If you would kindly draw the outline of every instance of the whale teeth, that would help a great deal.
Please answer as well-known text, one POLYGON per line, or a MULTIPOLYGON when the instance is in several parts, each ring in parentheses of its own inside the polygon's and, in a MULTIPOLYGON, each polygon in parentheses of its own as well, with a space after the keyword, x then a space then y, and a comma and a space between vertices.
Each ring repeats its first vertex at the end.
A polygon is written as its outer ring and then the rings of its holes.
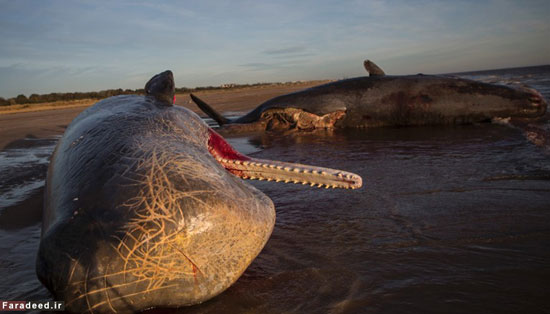
POLYGON ((287 171, 292 171, 292 168, 290 167, 284 167, 284 170, 287 171))
POLYGON ((318 174, 318 171, 314 170, 312 170, 311 173, 314 174, 318 174))
POLYGON ((309 182, 304 181, 300 183, 303 185, 309 184, 307 183, 309 182))
POLYGON ((294 168, 293 171, 299 173, 300 171, 300 169, 298 168, 294 168))
POLYGON ((277 182, 281 182, 283 180, 279 179, 274 180, 277 182))
POLYGON ((283 182, 286 183, 288 183, 292 180, 287 179, 283 182))
POLYGON ((307 173, 310 172, 306 169, 303 169, 302 171, 303 173, 307 173))
POLYGON ((279 165, 277 165, 276 168, 279 169, 283 169, 283 167, 279 165))
POLYGON ((272 164, 270 164, 269 167, 272 168, 276 168, 276 166, 272 164))
POLYGON ((264 168, 268 168, 270 166, 267 164, 262 164, 263 169, 264 168))
POLYGON ((271 178, 267 178, 267 181, 273 181, 273 179, 271 178))
POLYGON ((321 174, 323 175, 327 175, 329 174, 325 171, 322 171, 321 174))
POLYGON ((315 186, 315 183, 311 183, 310 186, 313 186, 311 187, 315 186))
POLYGON ((250 162, 246 161, 242 161, 244 162, 241 164, 245 165, 249 165, 250 162))

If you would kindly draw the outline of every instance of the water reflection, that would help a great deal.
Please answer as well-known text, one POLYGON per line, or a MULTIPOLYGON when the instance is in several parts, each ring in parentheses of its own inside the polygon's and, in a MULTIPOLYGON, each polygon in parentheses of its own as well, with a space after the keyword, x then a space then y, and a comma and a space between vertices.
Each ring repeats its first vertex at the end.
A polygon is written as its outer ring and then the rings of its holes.
POLYGON ((526 140, 517 130, 497 125, 476 125, 472 126, 441 128, 394 128, 358 131, 352 130, 326 134, 266 134, 248 137, 248 143, 262 150, 252 154, 256 157, 291 161, 345 169, 363 175, 364 187, 357 191, 316 189, 300 186, 251 181, 274 200, 277 210, 277 223, 272 236, 265 249, 241 279, 225 293, 203 305, 181 312, 210 313, 224 310, 273 313, 288 312, 350 313, 361 312, 496 312, 537 311, 549 303, 542 293, 550 274, 547 267, 550 255, 550 156, 526 140))

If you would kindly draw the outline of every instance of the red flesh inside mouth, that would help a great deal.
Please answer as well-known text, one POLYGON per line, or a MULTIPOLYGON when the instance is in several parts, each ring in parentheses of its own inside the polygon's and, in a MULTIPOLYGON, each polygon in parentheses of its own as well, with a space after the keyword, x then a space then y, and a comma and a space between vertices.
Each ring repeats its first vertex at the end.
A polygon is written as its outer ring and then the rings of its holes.
MULTIPOLYGON (((210 153, 217 159, 222 158, 222 159, 233 160, 247 161, 251 159, 247 156, 236 151, 225 139, 212 129, 209 129, 210 136, 208 142, 208 148, 210 153)), ((228 171, 238 176, 240 175, 242 171, 234 169, 229 168, 222 164, 228 171)))
POLYGON ((235 150, 225 139, 212 129, 209 129, 208 150, 220 165, 224 167, 227 171, 243 179, 262 180, 290 183, 308 184, 312 186, 353 189, 361 187, 362 183, 362 179, 358 175, 340 170, 306 165, 279 161, 266 160, 249 157, 235 150))

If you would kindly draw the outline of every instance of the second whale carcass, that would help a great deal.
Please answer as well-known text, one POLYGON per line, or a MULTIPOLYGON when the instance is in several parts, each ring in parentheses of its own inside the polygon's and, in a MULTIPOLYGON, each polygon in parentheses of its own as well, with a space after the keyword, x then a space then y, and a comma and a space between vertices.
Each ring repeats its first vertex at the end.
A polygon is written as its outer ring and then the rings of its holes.
POLYGON ((539 92, 531 88, 503 86, 454 77, 422 74, 398 76, 387 75, 373 62, 366 60, 364 65, 370 76, 352 78, 329 83, 273 98, 261 104, 247 114, 236 119, 229 119, 224 117, 209 105, 191 93, 191 98, 203 111, 220 125, 220 131, 233 132, 255 130, 307 130, 341 128, 365 128, 387 126, 409 126, 466 124, 491 121, 495 119, 518 118, 533 119, 543 116, 548 105, 539 92))

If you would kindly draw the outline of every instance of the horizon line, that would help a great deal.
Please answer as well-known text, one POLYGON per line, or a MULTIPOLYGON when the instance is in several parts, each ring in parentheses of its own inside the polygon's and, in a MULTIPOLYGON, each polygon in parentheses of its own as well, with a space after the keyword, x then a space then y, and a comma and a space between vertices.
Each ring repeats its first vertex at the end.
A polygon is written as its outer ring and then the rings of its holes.
MULTIPOLYGON (((317 78, 319 79, 305 80, 270 81, 264 81, 248 82, 238 83, 228 82, 217 85, 206 85, 190 87, 185 86, 175 87, 177 89, 185 88, 188 89, 194 89, 212 87, 220 87, 227 84, 243 85, 264 84, 272 84, 296 82, 328 81, 348 79, 349 78, 317 78)), ((140 87, 132 89, 128 88, 114 87, 116 88, 110 88, 98 90, 72 91, 63 91, 44 93, 40 94, 32 92, 27 95, 23 93, 20 93, 15 96, 7 97, 0 96, 0 98, 7 100, 23 95, 27 98, 34 94, 41 95, 46 95, 54 93, 64 94, 71 93, 88 93, 122 89, 124 91, 129 90, 134 91, 145 88, 144 87, 140 87)), ((426 75, 437 75, 460 74, 479 72, 485 72, 507 70, 550 66, 550 63, 544 64, 522 66, 516 66, 499 68, 471 70, 456 72, 451 72, 428 74, 426 75)), ((417 73, 402 74, 394 75, 390 74, 387 76, 403 76, 407 75, 424 74, 421 72, 417 73)))

